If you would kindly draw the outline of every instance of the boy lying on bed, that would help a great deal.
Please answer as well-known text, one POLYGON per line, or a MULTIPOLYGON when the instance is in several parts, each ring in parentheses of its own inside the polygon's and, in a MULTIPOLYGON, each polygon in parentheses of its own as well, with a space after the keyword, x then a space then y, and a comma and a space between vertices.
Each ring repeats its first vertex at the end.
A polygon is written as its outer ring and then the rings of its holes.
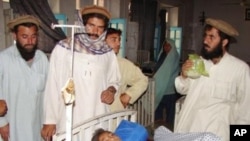
POLYGON ((100 128, 96 130, 91 140, 92 141, 121 141, 121 139, 116 135, 110 131, 105 130, 101 128, 100 128))
MULTIPOLYGON (((114 133, 100 128, 96 130, 93 136, 91 141, 147 141, 148 135, 148 134, 145 128, 139 124, 127 121, 125 121, 125 120, 121 122, 117 128, 114 133)), ((174 133, 167 128, 163 126, 159 126, 155 131, 154 136, 154 141, 222 141, 219 137, 212 133, 207 132, 203 132, 183 133, 174 133)))
POLYGON ((122 120, 118 127, 116 129, 114 133, 111 132, 103 129, 101 128, 97 129, 94 134, 91 140, 92 141, 146 141, 148 138, 148 133, 146 129, 141 125, 137 123, 128 121, 126 120, 122 120))

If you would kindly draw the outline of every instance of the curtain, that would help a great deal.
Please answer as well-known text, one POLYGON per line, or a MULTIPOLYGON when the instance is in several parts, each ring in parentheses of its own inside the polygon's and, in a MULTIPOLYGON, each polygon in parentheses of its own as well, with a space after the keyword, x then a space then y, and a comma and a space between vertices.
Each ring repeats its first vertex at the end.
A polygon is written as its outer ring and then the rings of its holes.
POLYGON ((163 47, 163 44, 166 39, 165 36, 166 38, 166 16, 167 10, 163 9, 161 9, 159 13, 160 21, 160 28, 161 26, 160 35, 160 48, 161 46, 160 51, 163 47))
POLYGON ((153 61, 154 59, 154 35, 156 23, 156 17, 157 5, 157 1, 155 0, 131 0, 131 21, 134 21, 139 23, 139 48, 137 49, 144 50, 148 50, 150 53, 150 60, 153 61))
POLYGON ((66 38, 66 36, 61 28, 57 28, 53 29, 51 28, 51 24, 58 24, 58 22, 55 17, 49 5, 47 0, 10 0, 9 3, 10 3, 10 7, 13 9, 14 15, 23 15, 27 14, 32 15, 40 19, 41 23, 41 29, 39 33, 39 35, 38 48, 42 50, 46 53, 51 53, 55 45, 58 41, 66 38))

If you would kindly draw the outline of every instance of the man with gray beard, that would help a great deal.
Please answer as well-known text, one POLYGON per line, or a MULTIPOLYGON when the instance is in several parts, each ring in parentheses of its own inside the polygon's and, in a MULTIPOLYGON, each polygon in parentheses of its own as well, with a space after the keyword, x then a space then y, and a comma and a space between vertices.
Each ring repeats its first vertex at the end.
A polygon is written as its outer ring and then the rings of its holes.
POLYGON ((206 71, 209 73, 209 76, 201 76, 196 79, 189 78, 187 75, 187 71, 193 66, 193 62, 191 60, 187 60, 182 66, 182 72, 175 80, 175 85, 177 90, 180 94, 187 95, 183 106, 178 116, 178 121, 175 127, 174 131, 179 133, 196 132, 210 132, 216 134, 224 141, 229 141, 229 128, 231 124, 250 124, 250 112, 248 108, 250 100, 250 75, 249 66, 243 61, 235 57, 228 52, 230 43, 232 38, 239 35, 236 29, 223 20, 208 18, 204 29, 203 46, 201 50, 201 59, 203 59, 206 71))

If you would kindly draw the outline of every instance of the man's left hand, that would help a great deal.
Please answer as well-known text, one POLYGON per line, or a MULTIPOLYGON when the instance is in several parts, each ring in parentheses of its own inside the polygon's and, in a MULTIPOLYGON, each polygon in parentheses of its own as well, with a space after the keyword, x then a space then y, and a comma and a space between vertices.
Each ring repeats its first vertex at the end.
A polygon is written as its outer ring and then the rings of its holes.
POLYGON ((112 86, 110 87, 106 90, 101 93, 101 101, 106 104, 110 104, 109 105, 113 103, 114 99, 114 96, 116 92, 115 88, 112 86))
POLYGON ((120 100, 123 105, 124 109, 125 108, 129 105, 129 102, 131 98, 128 94, 124 93, 123 92, 120 96, 120 100))

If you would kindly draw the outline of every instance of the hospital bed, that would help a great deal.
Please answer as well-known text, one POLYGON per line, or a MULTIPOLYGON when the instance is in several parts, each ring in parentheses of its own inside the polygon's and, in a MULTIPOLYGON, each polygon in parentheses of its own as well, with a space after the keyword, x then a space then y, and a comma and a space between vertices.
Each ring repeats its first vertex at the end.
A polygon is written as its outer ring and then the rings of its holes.
MULTIPOLYGON (((132 105, 130 105, 128 109, 116 112, 107 113, 103 115, 97 116, 83 122, 73 127, 72 134, 72 141, 82 141, 81 138, 85 135, 85 131, 87 130, 91 132, 92 135, 96 129, 99 128, 103 128, 110 131, 114 131, 115 127, 117 127, 121 121, 123 119, 138 123, 146 127, 151 126, 153 125, 154 119, 154 102, 155 88, 155 84, 154 79, 150 78, 148 87, 144 94, 132 105)), ((61 141, 65 140, 66 136, 66 132, 60 132, 62 133, 58 133, 53 136, 53 141, 61 141)))
MULTIPOLYGON (((106 129, 104 130, 114 131, 115 129, 123 119, 126 120, 134 122, 136 122, 137 114, 137 110, 127 109, 125 110, 120 111, 116 112, 112 112, 101 115, 90 119, 83 122, 78 125, 74 126, 72 132, 72 141, 83 141, 83 139, 86 135, 86 131, 88 130, 88 134, 89 133, 93 134, 94 133, 96 129, 101 128, 106 129)), ((53 136, 53 141, 65 141, 66 137, 66 132, 60 132, 62 133, 58 133, 53 136)))

